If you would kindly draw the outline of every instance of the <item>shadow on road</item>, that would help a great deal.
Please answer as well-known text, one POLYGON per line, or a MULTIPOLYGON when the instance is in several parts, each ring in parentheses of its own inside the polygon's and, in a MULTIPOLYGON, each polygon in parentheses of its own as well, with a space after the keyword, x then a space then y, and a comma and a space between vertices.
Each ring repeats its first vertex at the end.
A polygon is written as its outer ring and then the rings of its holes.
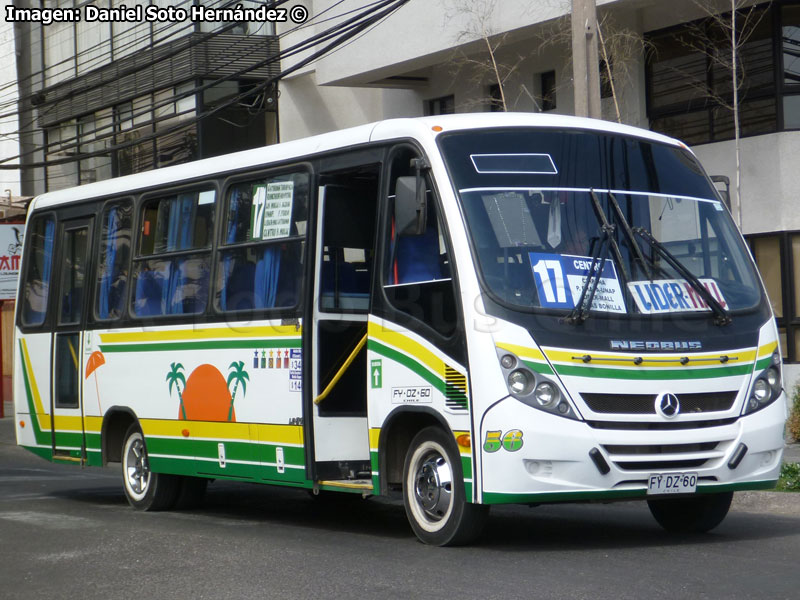
MULTIPOLYGON (((736 541, 776 539, 792 535, 800 525, 800 519, 777 515, 731 512, 721 526, 706 535, 670 535, 661 530, 652 518, 644 502, 622 502, 604 505, 598 504, 547 505, 538 507, 494 506, 487 528, 477 546, 500 551, 537 551, 560 552, 629 548, 673 547, 722 544, 736 541)), ((364 499, 354 494, 324 494, 315 498, 306 490, 218 481, 210 485, 203 507, 193 510, 156 513, 141 513, 129 508, 120 487, 65 488, 52 490, 49 496, 74 503, 87 504, 119 511, 118 519, 153 519, 154 526, 163 519, 186 521, 207 528, 242 526, 253 528, 286 527, 414 541, 400 500, 381 498, 364 499)))

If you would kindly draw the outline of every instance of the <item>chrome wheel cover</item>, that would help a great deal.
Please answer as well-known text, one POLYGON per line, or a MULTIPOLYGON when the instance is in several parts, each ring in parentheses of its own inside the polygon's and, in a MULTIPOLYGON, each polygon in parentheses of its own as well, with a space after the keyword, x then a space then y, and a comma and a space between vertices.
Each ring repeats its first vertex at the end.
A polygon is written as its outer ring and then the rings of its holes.
POLYGON ((130 437, 126 446, 124 461, 124 474, 126 487, 133 498, 140 501, 146 494, 149 486, 151 475, 147 458, 147 454, 141 434, 135 434, 130 437))
POLYGON ((410 507, 414 514, 419 525, 428 531, 436 531, 445 526, 452 512, 453 506, 453 475, 451 466, 447 460, 444 449, 435 442, 429 441, 415 450, 407 483, 413 491, 410 495, 412 502, 410 507))

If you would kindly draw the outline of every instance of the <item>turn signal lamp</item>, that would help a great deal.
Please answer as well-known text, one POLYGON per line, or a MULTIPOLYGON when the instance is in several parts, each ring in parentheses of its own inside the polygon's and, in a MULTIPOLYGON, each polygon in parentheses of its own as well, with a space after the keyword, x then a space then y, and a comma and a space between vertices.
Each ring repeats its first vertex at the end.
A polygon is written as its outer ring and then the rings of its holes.
POLYGON ((471 439, 469 434, 462 434, 457 436, 456 440, 459 446, 466 448, 471 448, 471 439))

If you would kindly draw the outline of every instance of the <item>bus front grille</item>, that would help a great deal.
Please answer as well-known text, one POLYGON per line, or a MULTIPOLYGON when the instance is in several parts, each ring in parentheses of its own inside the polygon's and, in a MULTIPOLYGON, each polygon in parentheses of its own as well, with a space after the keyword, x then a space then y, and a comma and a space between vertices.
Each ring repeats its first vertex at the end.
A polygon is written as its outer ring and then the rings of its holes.
MULTIPOLYGON (((656 394, 620 394, 584 392, 580 394, 584 401, 593 412, 600 414, 656 414, 656 394)), ((732 407, 738 392, 734 391, 689 393, 677 394, 680 404, 680 413, 686 414, 727 411, 732 407)))
POLYGON ((626 471, 656 471, 693 469, 708 466, 710 462, 718 461, 725 457, 730 441, 711 441, 706 442, 679 444, 610 444, 602 446, 611 461, 620 469, 626 471))

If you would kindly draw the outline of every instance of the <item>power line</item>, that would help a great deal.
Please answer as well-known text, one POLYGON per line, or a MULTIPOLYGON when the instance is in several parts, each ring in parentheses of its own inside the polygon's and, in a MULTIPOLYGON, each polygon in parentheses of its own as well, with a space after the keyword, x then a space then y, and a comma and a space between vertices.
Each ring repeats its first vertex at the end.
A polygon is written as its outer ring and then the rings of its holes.
MULTIPOLYGON (((242 24, 238 22, 230 22, 211 32, 204 32, 193 38, 186 37, 183 44, 178 44, 169 52, 147 62, 133 65, 115 75, 115 79, 135 74, 160 62, 171 58, 193 47, 206 42, 210 39, 237 27, 242 24)), ((107 84, 107 81, 101 81, 80 89, 81 93, 94 90, 107 84)), ((285 4, 288 0, 273 0, 267 5, 272 8, 285 4)), ((54 91, 68 82, 64 81, 49 87, 49 91, 54 91)), ((63 101, 73 97, 76 92, 74 91, 58 99, 63 101)), ((35 92, 22 98, 23 101, 33 99, 39 92, 35 92)), ((17 110, 11 113, 0 114, 0 118, 17 114, 17 110)), ((160 46, 161 39, 158 45, 149 45, 148 50, 152 51, 160 46)), ((40 75, 46 71, 42 70, 37 73, 40 75)), ((71 57, 65 61, 72 61, 71 57)))
MULTIPOLYGON (((273 77, 268 78, 255 85, 252 89, 235 96, 207 111, 197 114, 194 118, 146 135, 134 140, 115 144, 98 151, 83 153, 53 161, 47 161, 10 165, 0 164, 0 169, 6 170, 23 167, 34 168, 58 165, 108 154, 114 151, 131 147, 177 131, 217 113, 225 108, 235 104, 259 91, 263 91, 280 79, 314 62, 334 49, 365 32, 378 24, 391 14, 408 2, 408 0, 381 0, 365 11, 301 42, 242 71, 246 72, 303 52, 321 43, 332 40, 329 44, 273 77)), ((220 82, 240 76, 242 72, 237 72, 208 84, 197 86, 199 92, 220 82)), ((175 117, 171 115, 163 118, 151 120, 150 125, 175 117)), ((0 160, 0 163, 23 157, 18 155, 0 160)), ((30 152, 45 151, 47 146, 40 146, 30 152)), ((76 143, 65 148, 78 148, 77 140, 76 143)))

